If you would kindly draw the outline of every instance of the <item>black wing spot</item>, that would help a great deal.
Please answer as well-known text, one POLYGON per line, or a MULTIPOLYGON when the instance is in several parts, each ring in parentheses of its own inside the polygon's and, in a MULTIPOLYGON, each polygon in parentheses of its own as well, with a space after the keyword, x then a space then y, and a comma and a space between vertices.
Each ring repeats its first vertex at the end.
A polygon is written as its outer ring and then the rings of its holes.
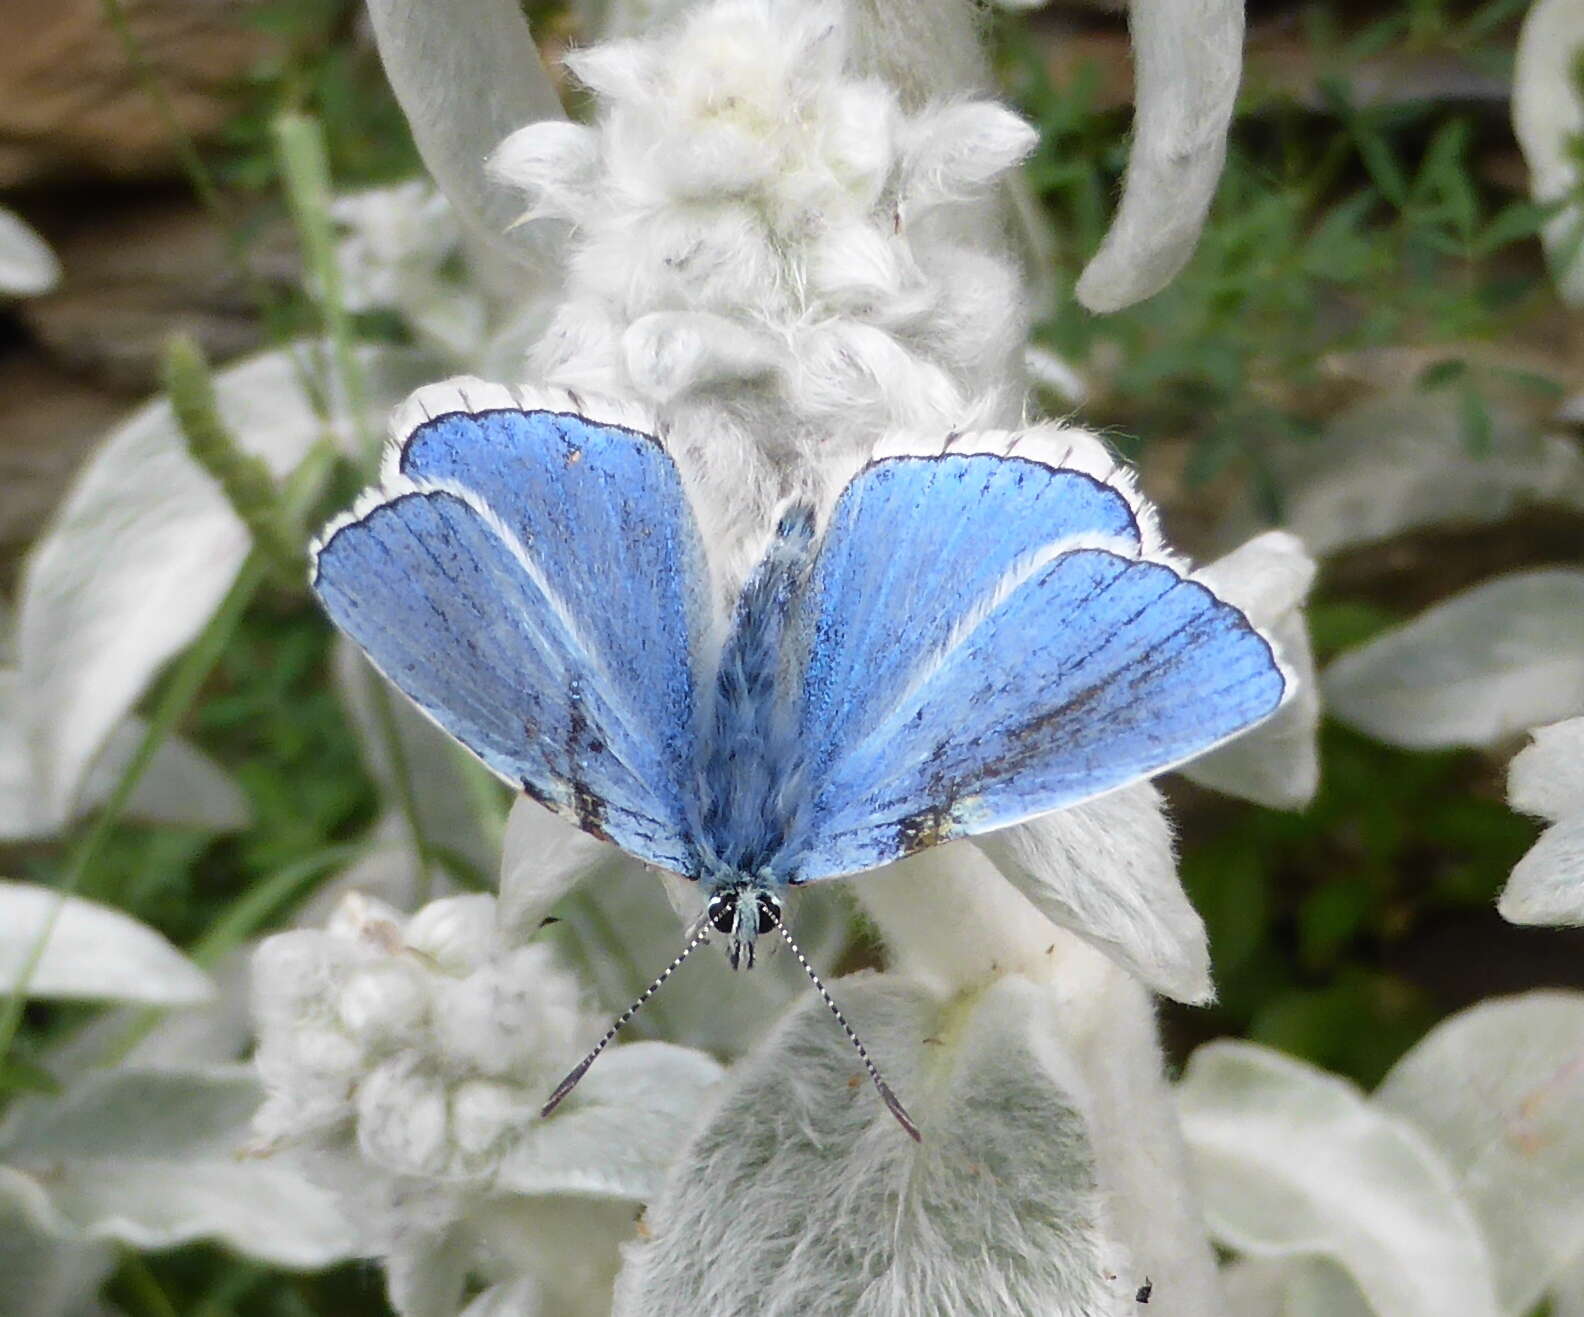
POLYGON ((606 841, 612 840, 604 828, 606 808, 605 802, 580 781, 572 781, 571 786, 574 810, 580 829, 599 840, 606 841))
POLYGON ((909 855, 951 839, 950 826, 952 821, 949 808, 936 805, 932 805, 900 820, 896 825, 896 845, 901 855, 909 855))

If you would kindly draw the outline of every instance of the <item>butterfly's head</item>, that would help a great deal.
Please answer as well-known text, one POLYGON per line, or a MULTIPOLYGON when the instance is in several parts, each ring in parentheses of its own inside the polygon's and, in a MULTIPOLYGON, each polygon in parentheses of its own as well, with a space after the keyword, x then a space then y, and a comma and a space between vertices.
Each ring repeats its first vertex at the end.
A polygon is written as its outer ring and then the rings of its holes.
POLYGON ((733 969, 753 967, 755 956, 755 944, 759 936, 769 934, 782 922, 782 905, 776 896, 760 887, 740 886, 720 889, 709 898, 706 915, 710 925, 729 939, 727 954, 733 969))

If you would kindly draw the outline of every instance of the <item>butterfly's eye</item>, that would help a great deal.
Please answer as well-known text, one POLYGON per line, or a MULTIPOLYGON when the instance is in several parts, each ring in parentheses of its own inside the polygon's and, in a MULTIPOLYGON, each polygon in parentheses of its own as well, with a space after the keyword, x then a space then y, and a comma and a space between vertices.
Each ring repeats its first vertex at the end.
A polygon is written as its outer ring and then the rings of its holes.
POLYGON ((724 934, 731 934, 735 926, 738 898, 735 892, 717 894, 711 898, 708 907, 708 919, 715 929, 724 934))
POLYGON ((761 892, 757 899, 757 932, 761 935, 770 933, 780 921, 780 906, 774 897, 761 892))

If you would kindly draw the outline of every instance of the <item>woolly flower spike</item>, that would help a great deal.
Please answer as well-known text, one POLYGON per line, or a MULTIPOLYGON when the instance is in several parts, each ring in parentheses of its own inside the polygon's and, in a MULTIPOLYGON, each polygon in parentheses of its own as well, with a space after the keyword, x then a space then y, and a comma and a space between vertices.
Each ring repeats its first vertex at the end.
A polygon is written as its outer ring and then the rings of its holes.
POLYGON ((364 1251, 386 1257, 392 1303, 407 1315, 454 1314, 467 1279, 534 1284, 550 1310, 576 1312, 608 1288, 616 1263, 615 1245, 631 1224, 631 1203, 648 1197, 719 1066, 701 1054, 659 1043, 620 1047, 555 1126, 535 1121, 536 1110, 570 1055, 580 1051, 597 1025, 581 1009, 579 985, 544 944, 508 945, 497 933, 494 897, 473 895, 436 900, 409 918, 356 893, 345 899, 326 929, 282 933, 262 944, 254 964, 259 1069, 269 1095, 255 1122, 262 1155, 292 1150, 308 1174, 339 1190, 365 1232, 364 1251), (583 1232, 576 1249, 539 1215, 547 1213, 583 1232), (520 1227, 521 1239, 504 1242, 484 1237, 509 1217, 520 1227), (591 1201, 546 1204, 542 1197, 566 1192, 591 1201))
POLYGON ((1584 716, 1535 730, 1532 744, 1515 757, 1509 770, 1509 799, 1515 809, 1546 819, 1551 825, 1515 868, 1499 902, 1500 913, 1514 923, 1584 925, 1584 716))
POLYGON ((774 487, 773 467, 816 447, 859 451, 890 425, 958 426, 1019 420, 1016 365, 1024 334, 1021 297, 987 196, 994 182, 1032 149, 1035 133, 1009 110, 984 101, 943 103, 907 114, 888 85, 857 74, 841 7, 800 0, 730 0, 695 10, 662 36, 594 47, 569 59, 570 68, 600 99, 600 115, 593 126, 536 122, 507 139, 493 158, 493 170, 532 198, 525 219, 570 223, 567 300, 531 356, 530 375, 550 383, 666 406, 678 434, 704 437, 710 470, 742 505, 757 481, 774 487))

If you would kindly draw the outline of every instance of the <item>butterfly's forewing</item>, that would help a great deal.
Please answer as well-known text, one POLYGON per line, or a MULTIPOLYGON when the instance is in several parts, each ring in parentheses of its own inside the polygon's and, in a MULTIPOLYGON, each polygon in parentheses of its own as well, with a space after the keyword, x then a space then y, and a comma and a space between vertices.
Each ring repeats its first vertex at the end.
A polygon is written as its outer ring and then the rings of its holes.
POLYGON ((432 388, 417 395, 424 410, 387 465, 385 485, 327 533, 315 556, 314 587, 332 618, 400 689, 495 771, 575 822, 646 860, 688 874, 697 870, 689 792, 696 738, 693 646, 703 576, 698 534, 675 465, 650 435, 544 406, 508 407, 487 391, 480 411, 464 410, 468 400, 432 388))
POLYGON ((869 869, 930 844, 1000 828, 1111 790, 1189 759, 1268 716, 1282 702, 1286 681, 1269 645, 1241 614, 1167 563, 1144 559, 1126 498, 1087 475, 997 453, 879 459, 855 477, 838 501, 807 588, 808 644, 801 719, 805 747, 800 796, 775 868, 793 882, 869 869))

